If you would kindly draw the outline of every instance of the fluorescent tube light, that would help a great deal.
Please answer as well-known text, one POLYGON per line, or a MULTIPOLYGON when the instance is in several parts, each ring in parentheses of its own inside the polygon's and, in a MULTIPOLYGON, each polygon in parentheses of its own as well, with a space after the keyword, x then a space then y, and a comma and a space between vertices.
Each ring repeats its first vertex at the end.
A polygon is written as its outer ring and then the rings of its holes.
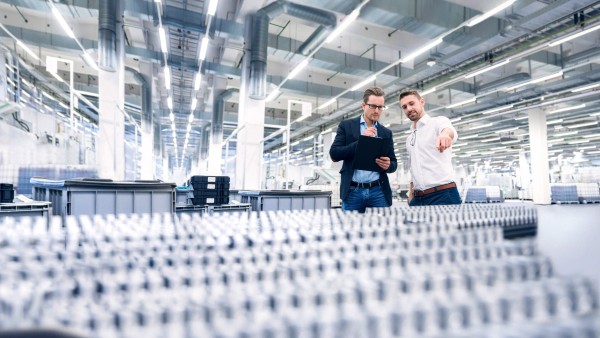
POLYGON ((218 0, 210 0, 207 13, 208 15, 213 16, 217 13, 216 12, 218 4, 218 0))
POLYGON ((294 77, 298 75, 298 74, 302 69, 308 65, 309 60, 310 59, 306 58, 295 67, 289 74, 287 78, 289 79, 293 79, 294 77))
POLYGON ((199 70, 196 74, 194 82, 194 90, 199 90, 201 82, 202 75, 199 70))
POLYGON ((547 121, 547 123, 545 124, 550 125, 555 124, 563 122, 563 119, 554 119, 556 120, 547 121))
POLYGON ((322 109, 336 102, 336 98, 333 98, 329 100, 324 103, 318 107, 318 109, 322 109))
POLYGON ((445 107, 445 108, 449 109, 461 106, 466 104, 471 103, 476 101, 476 97, 473 97, 473 98, 455 103, 449 105, 445 107))
POLYGON ((161 27, 159 27, 159 34, 161 50, 164 53, 168 53, 167 46, 166 34, 164 29, 161 25, 161 27))
POLYGON ((355 20, 358 16, 360 12, 358 8, 354 10, 338 25, 337 25, 333 32, 326 38, 325 43, 329 43, 331 42, 355 20))
POLYGON ((563 112, 567 111, 574 110, 586 107, 586 104, 580 104, 580 105, 568 107, 562 108, 555 110, 547 112, 546 115, 548 115, 563 112))
POLYGON ((576 124, 568 126, 565 127, 569 128, 579 128, 588 126, 597 125, 597 122, 596 121, 592 122, 591 122, 576 124))
POLYGON ((192 111, 196 109, 197 103, 198 101, 196 97, 194 97, 193 99, 192 97, 191 105, 191 109, 192 111))
POLYGON ((468 27, 471 27, 483 21, 501 11, 513 4, 516 0, 509 0, 492 9, 488 11, 483 14, 477 16, 470 20, 467 24, 468 27))
POLYGON ((493 137, 495 138, 491 138, 479 140, 482 142, 489 142, 498 141, 502 139, 499 137, 493 137))
POLYGON ((96 63, 92 58, 87 52, 84 52, 83 55, 83 57, 87 64, 95 70, 98 71, 99 69, 96 63))
POLYGON ((190 113, 188 117, 188 122, 191 123, 194 119, 194 114, 192 113, 190 113))
POLYGON ((596 25, 596 26, 580 31, 579 32, 558 40, 549 43, 548 46, 552 46, 551 47, 559 45, 563 43, 582 36, 600 29, 600 25, 596 25))
POLYGON ((168 66, 166 66, 162 69, 164 70, 165 84, 166 89, 169 90, 171 86, 171 79, 170 70, 168 66))
POLYGON ((563 71, 559 71, 559 72, 536 79, 530 80, 520 84, 510 87, 503 89, 505 91, 510 91, 514 89, 518 88, 531 84, 542 82, 553 78, 562 76, 563 75, 563 71))
POLYGON ((512 131, 517 130, 520 128, 518 127, 511 127, 513 128, 508 128, 495 131, 495 133, 500 133, 512 131))
POLYGON ((372 76, 363 81, 351 88, 351 91, 353 91, 357 90, 374 81, 375 81, 376 77, 376 75, 372 75, 372 76))
POLYGON ((431 93, 435 92, 438 89, 435 87, 431 87, 433 88, 430 88, 420 93, 421 96, 424 96, 431 93))
POLYGON ((327 128, 329 129, 323 130, 320 134, 322 135, 328 133, 332 131, 332 128, 327 128))
POLYGON ((600 83, 596 83, 594 84, 593 84, 577 88, 573 89, 572 92, 580 92, 595 88, 600 86, 600 83))
POLYGON ((400 60, 401 63, 405 63, 428 51, 432 48, 442 43, 443 39, 442 38, 438 38, 421 48, 405 57, 400 60))
POLYGON ((199 60, 205 60, 206 54, 207 54, 208 42, 208 36, 204 36, 201 43, 201 47, 200 51, 199 60))
POLYGON ((71 28, 65 20, 64 18, 59 11, 50 0, 49 2, 52 13, 53 13, 60 25, 67 35, 73 39, 77 39, 74 33, 71 28))
POLYGON ((506 59, 506 60, 488 67, 484 68, 468 74, 464 76, 464 78, 468 78, 476 76, 496 68, 500 67, 509 63, 510 61, 510 59, 506 59))
POLYGON ((500 107, 488 110, 481 112, 481 114, 489 114, 500 111, 511 108, 515 105, 511 104, 509 105, 500 107))
POLYGON ((574 135, 578 134, 578 132, 576 131, 570 131, 568 132, 558 133, 553 135, 553 137, 560 137, 574 135))
POLYGON ((174 116, 173 112, 170 112, 169 114, 169 118, 171 122, 174 122, 174 116))
POLYGON ((281 92, 277 88, 271 92, 266 98, 265 101, 270 102, 274 100, 279 94, 281 92))
POLYGON ((17 39, 15 39, 16 43, 32 57, 37 61, 39 61, 40 60, 38 56, 27 46, 21 41, 17 39))
POLYGON ((493 125, 493 123, 489 123, 485 124, 476 126, 474 126, 470 128, 471 130, 484 128, 489 127, 493 125))
POLYGON ((170 110, 173 109, 173 100, 171 96, 169 96, 167 100, 167 105, 170 110))
POLYGON ((461 140, 463 140, 475 138, 479 136, 478 134, 473 134, 475 135, 472 135, 460 137, 461 140))

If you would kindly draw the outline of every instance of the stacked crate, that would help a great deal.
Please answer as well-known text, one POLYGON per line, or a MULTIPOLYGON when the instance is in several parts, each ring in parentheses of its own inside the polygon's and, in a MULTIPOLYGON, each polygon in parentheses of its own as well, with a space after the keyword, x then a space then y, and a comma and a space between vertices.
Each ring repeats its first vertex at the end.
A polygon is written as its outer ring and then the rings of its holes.
POLYGON ((189 185, 193 188, 189 195, 193 205, 221 205, 229 203, 229 199, 230 177, 226 176, 202 176, 199 175, 191 177, 189 185))
POLYGON ((13 184, 5 183, 0 183, 0 203, 12 203, 14 199, 14 191, 13 184))

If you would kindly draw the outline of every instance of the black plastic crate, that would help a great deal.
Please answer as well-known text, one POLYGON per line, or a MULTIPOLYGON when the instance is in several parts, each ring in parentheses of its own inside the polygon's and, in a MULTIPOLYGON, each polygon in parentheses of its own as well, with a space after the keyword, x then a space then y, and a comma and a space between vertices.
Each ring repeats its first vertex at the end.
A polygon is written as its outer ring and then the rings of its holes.
POLYGON ((221 196, 217 197, 194 197, 191 199, 193 205, 217 205, 228 204, 229 202, 229 196, 221 196))
POLYGON ((230 180, 230 176, 205 176, 197 175, 191 177, 190 181, 192 184, 197 183, 225 183, 229 184, 230 180))
POLYGON ((220 183, 212 182, 191 182, 192 188, 195 190, 226 190, 228 191, 230 187, 230 183, 228 182, 218 182, 220 183))
POLYGON ((0 183, 0 203, 12 203, 14 199, 14 189, 12 184, 2 183, 0 183))
POLYGON ((228 196, 229 194, 229 189, 222 189, 218 190, 193 190, 192 193, 193 197, 209 197, 228 196))

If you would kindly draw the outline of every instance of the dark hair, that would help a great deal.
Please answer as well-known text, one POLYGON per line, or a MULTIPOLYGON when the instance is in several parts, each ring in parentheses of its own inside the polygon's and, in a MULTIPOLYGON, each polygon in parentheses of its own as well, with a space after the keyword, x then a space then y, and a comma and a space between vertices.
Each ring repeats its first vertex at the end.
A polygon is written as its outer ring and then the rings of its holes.
POLYGON ((378 96, 384 96, 385 94, 383 90, 381 88, 377 87, 371 87, 367 89, 366 89, 363 96, 363 102, 366 103, 371 95, 378 96))
POLYGON ((400 94, 399 95, 399 101, 403 98, 407 96, 412 95, 416 96, 419 99, 421 99, 421 97, 417 90, 411 88, 407 88, 403 90, 402 90, 400 94))

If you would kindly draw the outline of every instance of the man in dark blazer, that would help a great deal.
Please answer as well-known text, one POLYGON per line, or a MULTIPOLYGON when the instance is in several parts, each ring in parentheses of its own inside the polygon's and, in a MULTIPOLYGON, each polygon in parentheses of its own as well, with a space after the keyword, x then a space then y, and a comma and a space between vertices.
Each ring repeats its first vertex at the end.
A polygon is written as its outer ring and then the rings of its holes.
POLYGON ((397 168, 397 161, 394 152, 392 132, 378 122, 382 111, 386 109, 384 102, 384 91, 377 87, 371 87, 364 92, 362 106, 363 114, 356 118, 341 121, 338 127, 336 136, 329 151, 331 159, 335 162, 342 160, 343 164, 341 171, 340 196, 342 200, 342 210, 347 211, 356 211, 364 213, 367 207, 389 207, 392 203, 391 187, 386 173, 393 173, 397 168), (378 172, 353 169, 353 162, 358 141, 360 135, 383 138, 388 144, 389 155, 376 158, 376 164, 382 169, 378 172))

